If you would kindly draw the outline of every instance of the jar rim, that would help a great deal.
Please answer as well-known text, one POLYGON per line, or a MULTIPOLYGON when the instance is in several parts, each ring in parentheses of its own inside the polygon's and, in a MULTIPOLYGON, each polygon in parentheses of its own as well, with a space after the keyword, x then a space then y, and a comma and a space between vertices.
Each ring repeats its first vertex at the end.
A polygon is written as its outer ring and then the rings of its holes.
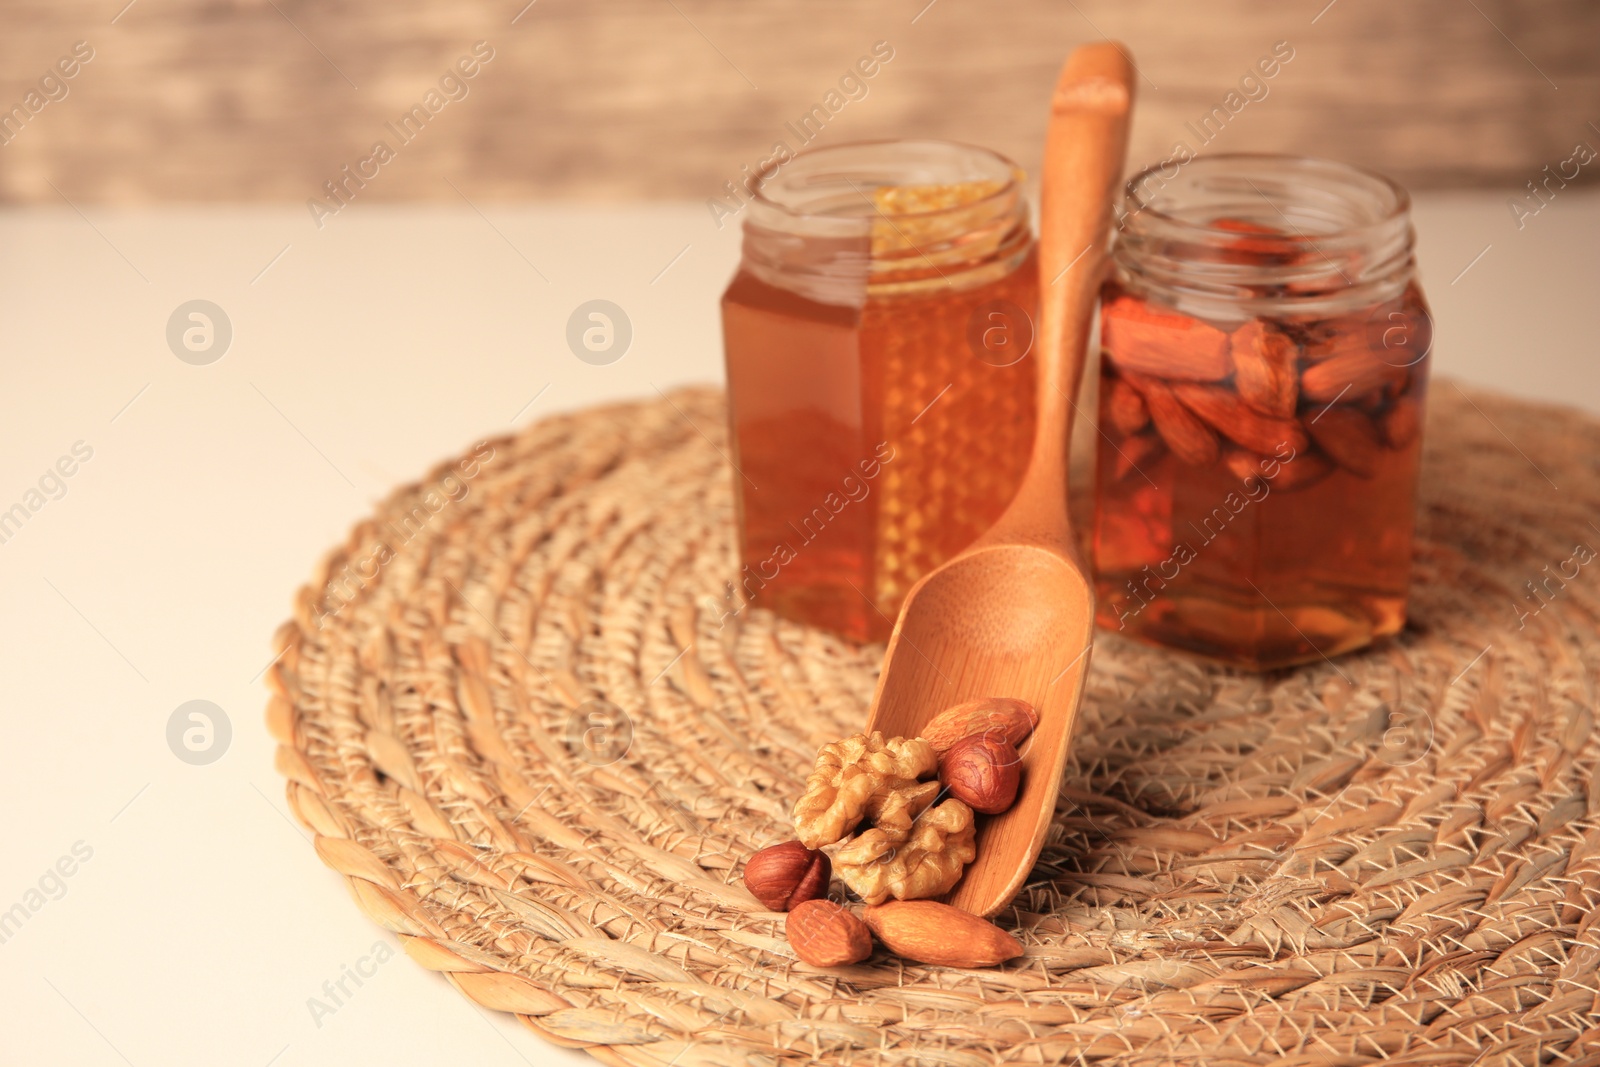
MULTIPOLYGON (((894 219, 931 219, 961 211, 969 212, 1018 193, 1027 178, 1022 168, 1007 156, 994 150, 965 142, 936 139, 909 139, 886 138, 856 141, 800 150, 789 161, 776 164, 762 173, 751 186, 752 204, 759 209, 769 210, 779 216, 801 222, 835 223, 866 218, 881 212, 860 189, 867 213, 847 216, 836 211, 805 210, 768 194, 769 185, 786 172, 804 178, 807 164, 825 163, 837 156, 860 155, 887 148, 931 151, 949 154, 947 162, 963 159, 991 164, 995 172, 987 178, 1001 183, 994 191, 961 204, 924 211, 897 213, 894 219)), ((978 177, 945 177, 912 184, 953 184, 984 179, 978 177)), ((839 176, 823 172, 812 177, 810 184, 815 187, 830 179, 837 181, 839 176)), ((895 165, 893 159, 878 163, 879 168, 895 165)))
POLYGON ((1190 313, 1222 319, 1272 308, 1279 313, 1311 313, 1382 302, 1401 291, 1413 275, 1415 265, 1409 194, 1398 183, 1375 171, 1314 157, 1264 153, 1217 153, 1173 166, 1173 161, 1143 170, 1125 184, 1112 256, 1119 284, 1157 297, 1190 313))
POLYGON ((1275 153, 1230 152, 1199 156, 1179 165, 1179 173, 1168 179, 1160 173, 1171 161, 1146 166, 1124 183, 1124 201, 1128 209, 1122 221, 1135 216, 1151 216, 1162 224, 1199 234, 1217 235, 1231 232, 1213 222, 1194 222, 1156 206, 1143 194, 1141 187, 1152 179, 1163 181, 1162 188, 1179 178, 1184 171, 1199 167, 1202 172, 1235 168, 1242 164, 1270 164, 1339 179, 1359 179, 1374 189, 1381 190, 1389 199, 1387 207, 1375 217, 1322 234, 1284 234, 1276 238, 1287 242, 1360 236, 1370 231, 1390 226, 1407 215, 1411 207, 1411 196, 1405 188, 1386 175, 1372 169, 1322 157, 1275 153))

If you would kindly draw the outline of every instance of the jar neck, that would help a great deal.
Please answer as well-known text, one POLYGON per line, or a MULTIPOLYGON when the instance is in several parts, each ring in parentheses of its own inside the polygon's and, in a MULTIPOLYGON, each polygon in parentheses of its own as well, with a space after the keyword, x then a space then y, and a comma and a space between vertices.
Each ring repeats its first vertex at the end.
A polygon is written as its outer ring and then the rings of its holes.
POLYGON ((1380 175, 1340 164, 1297 157, 1261 155, 1217 155, 1146 170, 1127 183, 1112 260, 1115 279, 1125 289, 1196 316, 1225 321, 1262 316, 1333 316, 1373 306, 1398 297, 1415 276, 1414 237, 1406 192, 1380 175))
POLYGON ((743 227, 742 268, 768 284, 822 303, 859 307, 872 297, 909 296, 984 285, 1014 270, 1027 256, 1033 242, 1020 170, 1004 158, 982 149, 942 142, 903 141, 854 144, 802 153, 760 178, 743 227))

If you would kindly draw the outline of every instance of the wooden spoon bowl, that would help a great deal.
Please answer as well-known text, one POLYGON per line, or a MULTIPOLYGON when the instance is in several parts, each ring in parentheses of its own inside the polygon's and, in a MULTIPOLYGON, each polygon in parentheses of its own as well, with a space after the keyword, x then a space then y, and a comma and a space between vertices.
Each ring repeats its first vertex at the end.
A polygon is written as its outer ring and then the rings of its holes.
POLYGON ((1069 747, 1093 625, 1092 593, 1080 568, 1053 550, 1029 545, 998 544, 966 553, 912 590, 883 667, 890 685, 880 688, 871 727, 889 735, 914 736, 933 714, 951 705, 988 696, 1008 696, 1028 701, 1040 711, 1039 725, 1022 746, 1022 783, 1016 802, 1002 815, 980 817, 977 841, 978 857, 1025 857, 1010 866, 994 865, 993 874, 974 879, 975 864, 947 900, 975 914, 989 914, 1005 905, 1021 886, 1040 849, 1069 747))
POLYGON ((1003 908, 1022 886, 1042 847, 1065 766, 1093 632, 1093 594, 1076 552, 1067 516, 1066 453, 1077 389, 1110 227, 1111 206, 1123 165, 1133 90, 1131 65, 1121 47, 1109 42, 1080 48, 1068 58, 1055 91, 1045 156, 1040 225, 1041 313, 1037 431, 1024 484, 1004 514, 974 545, 921 579, 908 592, 889 643, 867 727, 890 736, 915 736, 934 715, 951 705, 988 696, 1026 699, 1040 710, 1040 723, 1022 749, 1022 790, 1010 810, 980 821, 976 859, 947 899, 951 904, 984 916, 1003 908))

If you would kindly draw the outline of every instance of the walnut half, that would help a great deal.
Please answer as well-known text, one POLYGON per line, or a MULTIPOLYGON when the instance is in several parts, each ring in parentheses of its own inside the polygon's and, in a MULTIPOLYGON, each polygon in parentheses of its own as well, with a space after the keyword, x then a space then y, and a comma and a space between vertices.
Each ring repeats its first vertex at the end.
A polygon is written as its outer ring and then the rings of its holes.
POLYGON ((937 757, 931 744, 919 738, 886 738, 879 732, 855 735, 821 747, 805 791, 793 810, 797 838, 808 848, 815 849, 838 842, 848 835, 871 810, 875 820, 886 817, 907 819, 901 801, 890 802, 893 795, 918 788, 920 779, 937 771, 937 757))
POLYGON ((957 799, 948 799, 915 817, 907 834, 882 826, 867 830, 834 853, 835 870, 842 880, 869 904, 878 905, 891 896, 901 900, 931 898, 949 891, 961 877, 965 866, 975 858, 975 819, 971 808, 957 799))

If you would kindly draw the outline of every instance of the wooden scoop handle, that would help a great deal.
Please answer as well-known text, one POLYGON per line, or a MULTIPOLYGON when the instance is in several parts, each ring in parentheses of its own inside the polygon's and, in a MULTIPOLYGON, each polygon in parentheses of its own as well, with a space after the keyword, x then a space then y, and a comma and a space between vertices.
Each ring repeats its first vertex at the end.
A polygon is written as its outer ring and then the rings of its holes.
POLYGON ((1065 512, 1066 458, 1075 396, 1084 366, 1089 329, 1109 241, 1111 217, 1124 166, 1134 92, 1132 65, 1123 47, 1110 41, 1079 47, 1067 58, 1054 91, 1043 162, 1039 253, 1041 317, 1035 349, 1039 361, 1037 430, 1028 472, 1015 501, 985 540, 1059 541, 1070 551, 1065 512))

